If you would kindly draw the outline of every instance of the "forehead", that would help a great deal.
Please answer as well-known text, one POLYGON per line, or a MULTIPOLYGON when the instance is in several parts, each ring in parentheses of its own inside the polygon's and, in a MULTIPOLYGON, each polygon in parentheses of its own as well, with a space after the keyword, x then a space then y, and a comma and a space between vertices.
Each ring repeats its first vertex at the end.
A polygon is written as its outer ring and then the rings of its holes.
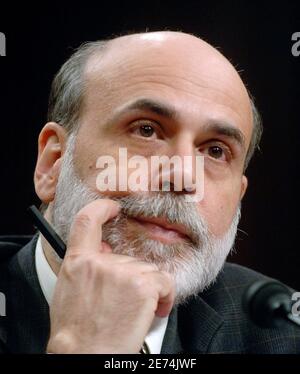
POLYGON ((125 38, 115 40, 103 56, 95 55, 90 58, 85 70, 86 90, 84 101, 84 110, 87 115, 100 114, 104 117, 125 104, 141 97, 148 97, 170 102, 181 116, 197 116, 199 123, 208 116, 211 118, 223 116, 225 120, 233 122, 244 134, 246 139, 250 139, 252 130, 252 116, 247 91, 238 74, 230 63, 216 50, 204 42, 196 38, 188 36, 155 38, 151 37, 125 38))

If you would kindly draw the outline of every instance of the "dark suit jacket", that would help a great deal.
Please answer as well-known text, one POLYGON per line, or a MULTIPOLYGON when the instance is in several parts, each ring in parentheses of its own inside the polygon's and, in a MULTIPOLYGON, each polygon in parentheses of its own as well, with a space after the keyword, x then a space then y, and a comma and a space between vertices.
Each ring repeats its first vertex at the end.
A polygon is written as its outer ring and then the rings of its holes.
MULTIPOLYGON (((265 278, 263 275, 243 267, 227 263, 214 284, 209 289, 190 301, 185 305, 174 308, 170 316, 162 348, 162 353, 181 353, 185 352, 196 353, 300 353, 300 328, 287 323, 281 329, 262 329, 254 325, 243 311, 241 305, 241 298, 246 287, 256 280, 265 278)), ((35 267, 35 248, 37 236, 31 238, 27 237, 0 237, 0 291, 6 295, 6 317, 0 317, 0 352, 29 353, 45 353, 50 328, 49 309, 39 284, 35 267)))

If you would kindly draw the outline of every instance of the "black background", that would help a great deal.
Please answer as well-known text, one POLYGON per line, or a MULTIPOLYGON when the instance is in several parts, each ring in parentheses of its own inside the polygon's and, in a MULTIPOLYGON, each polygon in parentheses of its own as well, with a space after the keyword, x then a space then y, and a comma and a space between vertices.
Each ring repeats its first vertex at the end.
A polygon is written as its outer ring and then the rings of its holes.
POLYGON ((246 173, 249 179, 249 188, 243 203, 243 213, 236 245, 236 253, 229 259, 277 278, 300 290, 300 251, 298 238, 299 224, 298 212, 299 194, 299 110, 300 104, 299 85, 300 57, 294 57, 291 52, 292 42, 291 37, 294 32, 300 32, 300 7, 296 1, 260 2, 238 1, 161 1, 139 2, 118 1, 72 4, 53 2, 21 5, 17 3, 3 1, 0 6, 0 31, 5 33, 7 41, 7 57, 0 57, 0 147, 1 167, 0 171, 1 195, 0 235, 32 233, 33 229, 27 217, 26 208, 33 203, 38 203, 32 181, 37 149, 37 136, 46 119, 47 102, 51 80, 56 72, 75 47, 86 41, 95 40, 130 31, 137 31, 169 29, 190 32, 202 37, 222 51, 242 73, 242 77, 255 97, 264 121, 264 134, 260 152, 255 156, 246 173))

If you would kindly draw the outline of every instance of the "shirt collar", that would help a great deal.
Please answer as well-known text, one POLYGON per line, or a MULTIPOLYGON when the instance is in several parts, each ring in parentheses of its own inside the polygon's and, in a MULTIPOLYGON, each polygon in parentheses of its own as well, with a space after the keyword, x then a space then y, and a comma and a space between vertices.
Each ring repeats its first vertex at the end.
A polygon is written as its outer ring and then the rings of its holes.
MULTIPOLYGON (((55 287, 57 279, 57 277, 51 268, 45 256, 42 246, 41 239, 41 234, 39 236, 36 247, 36 251, 35 262, 37 273, 40 285, 46 300, 50 306, 52 300, 55 287)), ((163 318, 155 317, 148 333, 145 339, 147 345, 151 354, 159 354, 161 351, 162 344, 166 329, 168 321, 168 317, 163 318)))

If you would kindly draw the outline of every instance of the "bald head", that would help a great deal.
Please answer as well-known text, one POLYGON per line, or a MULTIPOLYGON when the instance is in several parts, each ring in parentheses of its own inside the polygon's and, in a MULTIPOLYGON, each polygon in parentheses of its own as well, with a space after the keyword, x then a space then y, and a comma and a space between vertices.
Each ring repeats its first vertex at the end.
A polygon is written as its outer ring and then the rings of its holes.
POLYGON ((118 105, 118 93, 122 91, 132 95, 132 89, 139 95, 139 87, 150 90, 159 90, 160 92, 173 85, 173 93, 169 90, 168 95, 174 96, 174 100, 183 92, 191 98, 197 95, 203 99, 200 104, 204 107, 209 107, 210 102, 225 107, 235 121, 244 124, 244 132, 248 151, 244 161, 246 167, 260 138, 261 128, 258 114, 239 75, 233 66, 218 50, 199 38, 191 35, 179 32, 165 31, 127 35, 110 40, 88 43, 79 48, 77 52, 65 63, 53 82, 49 108, 49 120, 62 124, 70 132, 79 125, 79 118, 84 107, 94 104, 98 99, 94 94, 96 86, 101 88, 102 105, 107 106, 118 105), (151 89, 144 84, 149 81, 152 85, 151 89), (136 83, 129 88, 128 82, 136 83))
MULTIPOLYGON (((216 80, 226 78, 232 81, 231 85, 236 84, 245 96, 246 101, 250 101, 243 83, 238 73, 229 61, 215 48, 203 40, 192 35, 180 32, 163 31, 161 32, 156 32, 126 35, 111 40, 108 44, 107 54, 103 58, 102 62, 106 61, 109 62, 109 67, 113 67, 113 63, 119 64, 121 63, 125 64, 125 59, 142 61, 146 68, 147 61, 149 65, 162 64, 169 68, 175 64, 178 67, 185 69, 195 69, 198 75, 209 74, 216 80)), ((97 55, 94 60, 90 59, 91 65, 97 62, 97 55)))

